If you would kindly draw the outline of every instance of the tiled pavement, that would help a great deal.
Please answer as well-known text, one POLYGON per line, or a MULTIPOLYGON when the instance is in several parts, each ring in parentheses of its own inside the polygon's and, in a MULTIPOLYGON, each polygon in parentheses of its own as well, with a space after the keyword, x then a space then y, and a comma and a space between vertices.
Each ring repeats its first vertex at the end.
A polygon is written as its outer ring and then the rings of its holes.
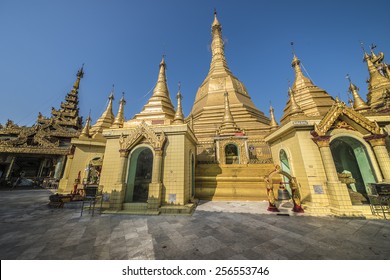
POLYGON ((266 202, 202 202, 192 216, 144 216, 97 214, 93 217, 86 211, 80 218, 80 209, 74 208, 52 209, 47 206, 48 198, 51 193, 47 190, 17 190, 13 191, 0 191, 0 259, 63 259, 230 259, 390 259, 390 220, 366 220, 326 217, 313 217, 302 215, 283 216, 266 212, 266 202))

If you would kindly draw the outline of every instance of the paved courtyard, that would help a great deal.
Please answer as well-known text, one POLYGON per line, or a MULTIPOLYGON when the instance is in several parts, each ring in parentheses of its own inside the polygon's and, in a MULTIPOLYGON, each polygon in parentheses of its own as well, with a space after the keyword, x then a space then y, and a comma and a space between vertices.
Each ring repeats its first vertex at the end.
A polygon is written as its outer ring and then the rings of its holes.
POLYGON ((368 220, 326 217, 313 217, 302 215, 293 215, 285 208, 285 216, 266 212, 266 202, 210 202, 202 201, 192 216, 136 216, 130 215, 96 214, 92 217, 86 210, 80 218, 80 208, 51 209, 47 206, 50 190, 29 190, 0 191, 0 259, 45 259, 105 259, 209 259, 213 260, 222 259, 338 259, 390 259, 390 220, 368 220))

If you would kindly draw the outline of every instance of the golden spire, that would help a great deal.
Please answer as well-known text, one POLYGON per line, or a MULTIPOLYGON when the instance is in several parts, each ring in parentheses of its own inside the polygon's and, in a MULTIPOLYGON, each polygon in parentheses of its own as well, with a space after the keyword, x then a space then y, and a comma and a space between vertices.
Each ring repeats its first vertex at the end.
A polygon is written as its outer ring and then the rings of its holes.
POLYGON ((222 67, 229 72, 230 72, 227 65, 224 52, 224 43, 222 37, 222 28, 218 20, 216 11, 214 11, 214 20, 212 24, 211 31, 212 29, 212 40, 211 47, 212 55, 212 59, 210 67, 210 73, 216 67, 222 67))
POLYGON ((181 102, 182 98, 181 91, 181 85, 179 81, 178 88, 178 92, 176 98, 177 96, 177 108, 174 119, 173 123, 176 124, 183 124, 184 122, 184 116, 182 110, 182 106, 181 102))
POLYGON ((230 109, 228 94, 226 91, 224 94, 224 102, 225 110, 223 120, 221 125, 219 129, 219 135, 223 136, 226 135, 233 135, 238 132, 240 132, 240 130, 235 123, 232 115, 230 109))
POLYGON ((212 24, 212 28, 215 26, 221 26, 219 22, 217 16, 217 12, 215 8, 214 10, 214 20, 212 24))
POLYGON ((271 129, 274 129, 278 127, 278 124, 275 119, 274 113, 274 109, 270 103, 270 110, 269 108, 270 116, 271 119, 270 122, 271 129))
POLYGON ((91 123, 90 113, 89 113, 88 117, 87 117, 85 125, 81 133, 80 137, 84 137, 89 138, 90 136, 90 121, 91 123))
POLYGON ((350 108, 354 109, 353 108, 353 100, 350 98, 348 98, 348 101, 350 108))
POLYGON ((122 96, 119 102, 119 107, 117 115, 115 118, 113 125, 113 127, 119 128, 123 127, 124 121, 124 106, 126 103, 125 99, 124 98, 124 93, 123 91, 122 96))
POLYGON ((102 133, 103 130, 112 126, 114 120, 114 116, 112 110, 112 105, 114 98, 113 92, 114 88, 114 86, 108 98, 109 100, 106 110, 104 111, 100 117, 96 122, 91 128, 90 130, 91 134, 95 134, 102 133))
POLYGON ((158 79, 155 87, 153 93, 148 102, 140 113, 135 116, 135 119, 142 120, 148 120, 164 124, 166 120, 173 120, 175 115, 175 111, 171 101, 166 80, 166 73, 165 75, 166 67, 164 56, 163 56, 159 66, 159 70, 158 79))
POLYGON ((261 135, 268 133, 270 120, 256 107, 248 93, 245 86, 228 68, 224 53, 224 43, 222 37, 222 28, 215 12, 211 26, 212 39, 211 48, 212 55, 209 70, 207 75, 199 87, 196 94, 191 111, 185 122, 188 122, 193 118, 194 133, 200 142, 205 142, 210 141, 215 136, 216 132, 221 125, 225 114, 224 93, 229 92, 229 101, 232 115, 237 125, 246 131, 247 135, 261 135), (213 123, 216 125, 209 125, 213 123))
POLYGON ((224 99, 225 111, 224 115, 223 120, 224 123, 229 122, 234 122, 233 117, 230 110, 230 106, 228 97, 228 93, 226 91, 224 94, 224 99))
POLYGON ((346 78, 348 79, 350 84, 349 87, 349 91, 352 95, 353 99, 353 109, 357 111, 360 111, 369 109, 369 107, 363 100, 360 96, 358 92, 359 88, 355 87, 357 86, 353 84, 349 75, 347 74, 346 78))
POLYGON ((289 86, 288 92, 289 98, 290 96, 290 102, 291 104, 290 109, 290 113, 288 114, 292 115, 295 114, 302 113, 302 111, 298 104, 297 104, 294 96, 294 92, 289 86))
POLYGON ((166 78, 166 72, 165 74, 166 66, 164 57, 163 55, 161 62, 160 62, 158 78, 157 83, 153 91, 153 96, 156 96, 169 97, 169 92, 167 87, 166 78))
POLYGON ((80 82, 81 77, 82 79, 84 75, 84 73, 83 69, 84 63, 81 68, 78 70, 77 74, 77 78, 73 86, 73 88, 76 92, 79 88, 80 82))
POLYGON ((380 110, 385 109, 389 107, 389 102, 390 82, 389 71, 386 66, 386 64, 382 62, 384 58, 384 54, 381 52, 377 56, 373 51, 375 46, 371 46, 371 56, 364 52, 364 61, 366 61, 370 77, 368 81, 368 86, 367 103, 370 108, 376 110, 380 110))
POLYGON ((294 55, 292 63, 292 67, 294 68, 295 74, 295 80, 293 84, 293 88, 298 87, 304 87, 302 86, 309 87, 314 87, 313 83, 312 82, 309 78, 305 77, 301 69, 300 65, 300 61, 294 53, 294 55))
POLYGON ((288 101, 284 109, 284 113, 280 121, 283 126, 288 120, 288 116, 293 112, 297 112, 300 110, 304 115, 312 117, 318 117, 325 116, 329 110, 333 105, 334 101, 332 97, 324 90, 314 85, 312 81, 303 74, 301 67, 301 62, 293 51, 293 59, 291 64, 294 70, 295 74, 295 79, 293 85, 289 91, 293 91, 293 98, 288 101), (294 105, 296 108, 289 108, 294 105))
POLYGON ((77 77, 72 89, 68 92, 65 98, 65 102, 61 102, 60 108, 57 110, 52 107, 51 116, 50 118, 45 118, 40 114, 37 120, 38 124, 46 124, 52 122, 57 124, 64 128, 69 129, 73 129, 78 131, 82 130, 82 119, 79 115, 78 100, 78 91, 80 83, 81 78, 83 78, 84 73, 83 66, 77 71, 77 77))

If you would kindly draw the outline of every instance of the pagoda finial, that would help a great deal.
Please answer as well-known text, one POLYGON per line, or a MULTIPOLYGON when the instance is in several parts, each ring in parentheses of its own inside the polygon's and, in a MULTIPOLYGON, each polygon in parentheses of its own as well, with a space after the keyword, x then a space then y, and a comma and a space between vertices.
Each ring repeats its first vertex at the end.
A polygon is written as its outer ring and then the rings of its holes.
POLYGON ((220 26, 220 24, 217 17, 217 12, 215 7, 214 9, 214 20, 212 24, 212 27, 216 26, 220 26))
POLYGON ((220 125, 219 131, 219 135, 224 136, 230 135, 234 135, 236 133, 240 132, 240 129, 239 129, 234 121, 233 117, 231 113, 229 102, 228 93, 229 92, 225 91, 224 96, 224 102, 225 110, 224 115, 221 126, 220 125))
POLYGON ((182 105, 181 101, 182 99, 181 88, 181 84, 179 81, 178 86, 178 92, 176 96, 177 98, 177 109, 175 114, 173 123, 176 124, 183 124, 184 122, 184 115, 182 109, 182 105))
POLYGON ((369 108, 369 107, 363 100, 360 96, 358 92, 359 88, 355 86, 352 82, 350 77, 348 73, 346 76, 346 77, 349 81, 349 91, 352 95, 353 99, 353 109, 357 111, 368 110, 369 108))
POLYGON ((77 77, 75 82, 73 86, 73 91, 77 91, 79 88, 80 83, 80 79, 83 78, 84 74, 83 67, 84 67, 84 63, 83 63, 81 68, 78 71, 76 75, 77 77))
POLYGON ((373 50, 377 47, 373 42, 370 46, 370 50, 372 54, 373 52, 373 50))
POLYGON ((125 99, 124 98, 124 92, 122 92, 122 96, 119 102, 119 107, 117 115, 115 118, 113 125, 113 127, 119 128, 123 127, 124 121, 124 107, 126 103, 125 99))
POLYGON ((163 65, 165 66, 166 65, 165 62, 165 56, 166 58, 165 52, 162 56, 162 59, 160 63, 160 66, 163 65))
POLYGON ((274 129, 278 127, 278 125, 275 119, 274 112, 274 107, 273 109, 272 105, 270 101, 270 110, 269 108, 270 116, 271 119, 270 122, 271 129, 274 129))
POLYGON ((91 112, 90 110, 88 117, 87 117, 85 125, 82 131, 80 136, 89 138, 90 136, 90 124, 91 120, 90 116, 91 112))
POLYGON ((230 110, 229 98, 228 97, 228 92, 225 91, 224 96, 225 113, 224 115, 223 122, 233 122, 233 117, 230 110))
POLYGON ((224 42, 222 36, 222 28, 218 20, 216 12, 215 12, 214 16, 214 20, 212 24, 211 31, 212 29, 212 41, 211 46, 212 58, 209 72, 210 72, 216 69, 219 69, 226 72, 230 72, 229 68, 228 68, 224 52, 224 42))
POLYGON ((159 71, 157 83, 153 91, 153 96, 156 96, 169 97, 169 93, 166 81, 166 70, 165 55, 162 55, 162 59, 159 65, 159 71))
POLYGON ((367 63, 369 63, 370 57, 368 53, 367 53, 365 49, 364 44, 363 42, 360 42, 361 47, 363 52, 364 58, 363 56, 363 61, 367 61, 367 63))
POLYGON ((294 42, 291 42, 290 44, 292 49, 292 53, 295 58, 295 51, 294 46, 294 42))
POLYGON ((115 87, 113 83, 112 88, 112 89, 108 98, 112 105, 112 101, 114 100, 114 91, 115 87))
POLYGON ((289 87, 288 92, 290 99, 291 106, 290 109, 290 114, 295 114, 302 113, 302 111, 298 104, 297 103, 295 99, 294 92, 291 88, 292 87, 289 87))
POLYGON ((106 109, 99 118, 96 122, 91 128, 91 134, 95 134, 102 133, 103 129, 110 128, 112 125, 114 121, 114 116, 112 112, 112 103, 114 99, 114 95, 113 88, 108 98, 108 104, 106 109))
POLYGON ((83 69, 84 65, 84 63, 83 63, 81 68, 78 70, 77 75, 78 77, 83 78, 84 73, 83 69))

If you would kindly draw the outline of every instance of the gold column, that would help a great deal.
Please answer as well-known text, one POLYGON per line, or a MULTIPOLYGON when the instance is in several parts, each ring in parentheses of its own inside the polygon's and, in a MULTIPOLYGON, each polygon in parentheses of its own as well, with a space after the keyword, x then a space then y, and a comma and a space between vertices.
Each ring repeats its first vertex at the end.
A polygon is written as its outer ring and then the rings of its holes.
POLYGON ((162 159, 163 151, 161 150, 155 150, 155 157, 153 162, 152 179, 152 183, 161 183, 161 175, 162 159))
POLYGON ((387 151, 385 140, 386 135, 375 135, 367 137, 364 139, 371 144, 370 145, 374 148, 373 149, 376 157, 383 176, 383 178, 385 182, 390 182, 390 159, 389 155, 387 151))
POLYGON ((41 177, 42 176, 42 172, 44 167, 44 165, 46 162, 46 158, 43 158, 40 163, 39 169, 38 170, 37 177, 41 177))
POLYGON ((117 174, 117 178, 113 190, 110 195, 109 204, 110 209, 118 210, 122 210, 122 205, 124 201, 125 191, 125 186, 126 186, 124 177, 126 173, 126 169, 128 160, 128 154, 127 150, 122 150, 121 148, 120 153, 120 167, 117 174))
POLYGON ((12 159, 6 174, 6 180, 9 180, 10 174, 11 176, 12 169, 16 159, 15 155, 13 158, 12 156, 12 159))
POLYGON ((61 156, 57 161, 55 168, 55 171, 54 178, 58 180, 60 179, 62 174, 64 161, 65 161, 65 156, 61 156))
POLYGON ((70 168, 72 164, 74 155, 72 154, 67 156, 67 159, 66 163, 63 177, 64 179, 68 179, 69 178, 70 168))
POLYGON ((74 156, 74 154, 68 154, 67 157, 66 163, 62 179, 60 180, 58 190, 61 194, 61 192, 70 191, 74 191, 74 181, 73 183, 72 181, 73 185, 68 185, 69 176, 73 160, 74 156))
POLYGON ((159 149, 154 149, 155 155, 153 160, 152 181, 149 185, 148 202, 148 209, 158 210, 158 209, 161 204, 161 198, 162 186, 161 177, 163 150, 159 149))
POLYGON ((128 155, 127 151, 122 151, 121 149, 120 154, 120 168, 118 173, 117 174, 117 181, 116 185, 123 184, 125 183, 124 176, 127 165, 128 155))
POLYGON ((318 136, 312 139, 316 143, 319 148, 325 171, 328 183, 329 182, 339 182, 339 181, 336 169, 334 163, 332 154, 330 148, 330 136, 318 136))

